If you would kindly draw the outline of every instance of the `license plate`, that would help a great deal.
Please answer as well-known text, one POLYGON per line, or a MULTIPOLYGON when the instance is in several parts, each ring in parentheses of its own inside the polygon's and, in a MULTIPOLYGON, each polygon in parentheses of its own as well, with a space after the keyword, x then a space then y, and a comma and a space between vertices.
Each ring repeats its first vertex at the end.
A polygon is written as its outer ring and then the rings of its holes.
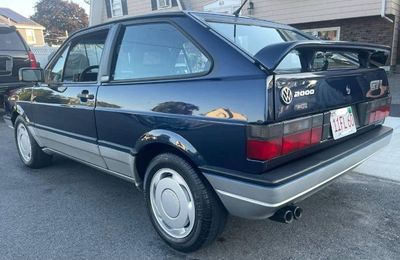
POLYGON ((332 110, 331 113, 330 119, 332 132, 333 134, 333 138, 336 140, 352 134, 357 132, 355 131, 357 131, 353 113, 352 108, 353 107, 348 107, 339 109, 335 110, 332 110))

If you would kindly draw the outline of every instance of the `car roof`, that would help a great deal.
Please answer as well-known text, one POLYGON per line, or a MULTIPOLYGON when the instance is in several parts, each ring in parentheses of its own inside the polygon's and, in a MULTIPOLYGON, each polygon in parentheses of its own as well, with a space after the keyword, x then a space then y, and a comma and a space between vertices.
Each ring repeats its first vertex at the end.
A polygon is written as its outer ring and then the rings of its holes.
POLYGON ((105 26, 128 21, 131 21, 143 19, 152 19, 162 17, 169 17, 184 16, 188 13, 184 11, 175 11, 171 12, 157 12, 143 15, 135 16, 127 16, 129 17, 123 16, 122 18, 114 19, 110 21, 96 25, 85 28, 77 31, 72 34, 75 34, 79 32, 89 31, 93 29, 100 28, 105 26))
POLYGON ((221 22, 247 24, 265 26, 275 28, 290 29, 294 29, 294 28, 288 25, 275 22, 267 20, 259 19, 254 17, 244 16, 236 16, 232 14, 217 13, 209 12, 197 12, 189 11, 188 13, 202 20, 221 22))
POLYGON ((87 31, 90 31, 94 29, 112 25, 117 23, 145 19, 165 18, 172 17, 183 16, 187 16, 196 19, 203 20, 201 19, 210 20, 224 22, 234 21, 239 23, 250 24, 284 29, 297 30, 297 29, 287 25, 265 20, 259 19, 252 17, 241 16, 237 17, 233 15, 227 14, 207 12, 191 11, 173 11, 169 12, 156 12, 143 15, 135 16, 123 17, 119 19, 112 20, 105 23, 100 24, 79 30, 74 33, 70 36, 87 31))

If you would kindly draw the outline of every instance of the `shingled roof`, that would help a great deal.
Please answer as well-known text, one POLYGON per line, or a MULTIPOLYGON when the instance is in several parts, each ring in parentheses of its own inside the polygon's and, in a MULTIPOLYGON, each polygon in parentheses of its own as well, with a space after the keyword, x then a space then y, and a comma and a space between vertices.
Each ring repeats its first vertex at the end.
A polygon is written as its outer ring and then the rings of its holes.
POLYGON ((25 26, 40 27, 44 28, 43 26, 27 18, 8 8, 4 8, 0 7, 0 17, 5 18, 7 21, 8 19, 11 21, 12 25, 14 25, 18 27, 18 25, 25 26))

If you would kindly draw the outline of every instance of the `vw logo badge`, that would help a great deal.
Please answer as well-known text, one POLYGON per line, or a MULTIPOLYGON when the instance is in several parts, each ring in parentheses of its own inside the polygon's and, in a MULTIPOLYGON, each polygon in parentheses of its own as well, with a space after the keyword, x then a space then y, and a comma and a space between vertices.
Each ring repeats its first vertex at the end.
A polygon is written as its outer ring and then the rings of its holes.
POLYGON ((289 105, 292 102, 293 98, 293 94, 292 90, 288 87, 283 87, 281 90, 280 94, 281 100, 285 105, 289 105))

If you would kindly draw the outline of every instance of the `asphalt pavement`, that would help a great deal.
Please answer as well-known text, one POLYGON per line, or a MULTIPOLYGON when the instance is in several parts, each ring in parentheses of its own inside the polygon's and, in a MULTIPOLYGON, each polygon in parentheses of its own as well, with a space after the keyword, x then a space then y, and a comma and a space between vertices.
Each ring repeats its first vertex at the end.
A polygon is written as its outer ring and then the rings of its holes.
POLYGON ((18 157, 11 130, 0 120, 0 259, 398 259, 400 252, 400 183, 393 181, 359 174, 354 172, 340 178, 330 186, 300 203, 304 210, 304 218, 289 225, 277 223, 268 220, 254 221, 229 217, 225 232, 213 245, 191 254, 181 254, 171 249, 161 240, 153 229, 147 216, 142 194, 131 184, 112 176, 107 175, 67 159, 56 158, 52 166, 39 170, 32 170, 23 166, 18 157))

